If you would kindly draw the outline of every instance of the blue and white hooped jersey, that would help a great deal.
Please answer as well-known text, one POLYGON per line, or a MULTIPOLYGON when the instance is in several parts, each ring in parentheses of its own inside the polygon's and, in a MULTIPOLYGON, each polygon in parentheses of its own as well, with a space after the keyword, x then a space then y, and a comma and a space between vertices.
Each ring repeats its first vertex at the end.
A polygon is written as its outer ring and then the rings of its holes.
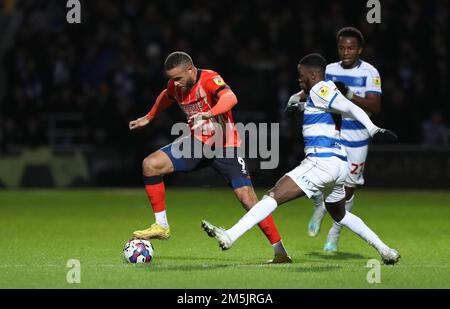
MULTIPOLYGON (((326 80, 336 81, 340 81, 344 83, 358 96, 364 97, 369 93, 376 93, 381 94, 381 80, 377 69, 367 62, 359 60, 359 64, 355 67, 350 69, 344 69, 339 62, 329 64, 326 68, 326 80)), ((369 145, 370 136, 368 132, 360 122, 349 116, 344 116, 342 120, 341 134, 342 144, 347 147, 360 147, 369 145)))
POLYGON ((346 155, 344 150, 341 146, 340 128, 341 124, 341 114, 336 114, 331 112, 331 105, 338 95, 343 95, 338 92, 334 83, 330 81, 321 81, 314 86, 310 91, 305 106, 303 124, 303 132, 305 155, 307 157, 327 157, 336 156, 346 161, 346 155))

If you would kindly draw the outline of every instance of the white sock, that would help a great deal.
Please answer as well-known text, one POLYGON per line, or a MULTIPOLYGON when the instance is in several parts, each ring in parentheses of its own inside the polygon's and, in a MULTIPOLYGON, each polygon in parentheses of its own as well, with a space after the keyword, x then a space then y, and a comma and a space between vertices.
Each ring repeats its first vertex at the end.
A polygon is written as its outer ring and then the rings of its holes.
POLYGON ((157 223, 162 226, 162 227, 167 228, 169 227, 167 217, 166 212, 164 209, 163 211, 155 213, 154 212, 156 223, 157 223))
POLYGON ((282 242, 282 240, 280 240, 280 241, 274 244, 272 244, 272 246, 274 250, 274 254, 276 255, 280 255, 287 256, 288 254, 282 242))
POLYGON ((231 228, 226 231, 229 236, 233 242, 235 241, 247 231, 270 215, 277 207, 277 203, 273 197, 265 196, 256 204, 231 228))
POLYGON ((345 208, 348 212, 352 212, 351 211, 353 207, 354 199, 354 195, 352 195, 352 197, 348 200, 345 202, 345 208))
POLYGON ((312 198, 314 203, 315 208, 314 213, 315 217, 316 215, 319 216, 319 214, 322 218, 325 215, 326 211, 326 210, 323 198, 323 194, 322 194, 315 196, 312 198))
POLYGON ((339 223, 347 227, 366 241, 380 252, 390 248, 384 244, 379 238, 361 219, 350 212, 346 211, 344 218, 339 223))
MULTIPOLYGON (((339 224, 335 222, 333 222, 333 225, 329 232, 328 237, 331 238, 338 238, 342 229, 342 225, 339 224)), ((345 203, 345 208, 349 213, 353 207, 354 197, 354 195, 352 195, 352 197, 348 200, 345 203)))

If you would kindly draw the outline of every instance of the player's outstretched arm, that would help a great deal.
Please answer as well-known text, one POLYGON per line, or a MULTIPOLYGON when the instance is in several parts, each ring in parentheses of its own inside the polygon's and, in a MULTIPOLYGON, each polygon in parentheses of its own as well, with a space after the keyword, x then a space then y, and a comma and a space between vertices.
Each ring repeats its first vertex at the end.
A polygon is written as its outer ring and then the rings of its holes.
POLYGON ((362 97, 355 94, 353 92, 345 83, 336 80, 335 84, 339 91, 349 100, 364 110, 373 114, 378 114, 381 110, 381 98, 380 94, 368 93, 367 92, 366 97, 362 97))
POLYGON ((139 128, 144 127, 150 123, 150 120, 146 117, 148 116, 144 116, 137 119, 133 120, 129 122, 129 128, 130 130, 134 130, 139 128))
POLYGON ((167 90, 163 90, 157 98, 152 108, 148 114, 135 120, 129 122, 129 130, 133 130, 144 127, 150 123, 158 113, 164 110, 170 106, 174 103, 174 100, 169 97, 167 93, 167 90))
POLYGON ((392 131, 387 129, 382 128, 378 128, 375 130, 376 131, 371 133, 372 138, 376 140, 389 141, 396 141, 398 140, 398 136, 392 131))
POLYGON ((377 139, 382 138, 382 139, 394 141, 397 140, 397 135, 393 132, 389 130, 381 128, 375 125, 368 116, 361 108, 354 104, 343 96, 343 95, 338 93, 335 99, 330 102, 329 107, 342 113, 349 114, 364 125, 369 132, 370 136, 377 139))
POLYGON ((238 100, 234 92, 229 89, 225 89, 227 90, 221 91, 218 95, 218 100, 215 106, 214 105, 210 111, 211 115, 215 117, 221 114, 226 113, 232 109, 238 102, 238 100))
POLYGON ((284 111, 285 115, 288 117, 290 117, 294 115, 299 114, 304 111, 305 107, 305 102, 302 98, 301 93, 303 92, 299 92, 291 96, 284 111))
POLYGON ((201 125, 202 121, 219 115, 227 112, 231 110, 238 102, 237 98, 234 93, 230 90, 226 90, 221 92, 218 96, 220 96, 216 104, 210 111, 206 112, 202 112, 191 115, 188 119, 188 123, 194 125, 194 127, 201 125))

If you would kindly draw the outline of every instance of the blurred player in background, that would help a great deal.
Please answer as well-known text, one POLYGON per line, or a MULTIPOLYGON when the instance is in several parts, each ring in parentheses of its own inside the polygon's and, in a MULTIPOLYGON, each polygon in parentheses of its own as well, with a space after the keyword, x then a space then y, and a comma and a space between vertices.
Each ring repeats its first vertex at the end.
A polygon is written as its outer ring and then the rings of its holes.
MULTIPOLYGON (((240 154, 240 147, 241 141, 234 122, 231 110, 237 103, 237 99, 235 95, 219 74, 213 71, 197 69, 189 55, 183 52, 174 52, 168 56, 165 62, 165 70, 169 80, 166 89, 161 92, 152 108, 148 114, 129 123, 130 130, 134 130, 148 125, 155 117, 159 113, 176 102, 186 115, 191 132, 189 136, 177 140, 171 144, 165 146, 146 157, 143 162, 143 176, 146 192, 152 207, 155 216, 156 222, 146 229, 136 231, 132 234, 139 239, 157 239, 164 240, 170 238, 170 232, 165 205, 165 191, 163 176, 175 172, 187 172, 210 166, 225 178, 244 208, 248 211, 258 202, 244 158, 240 154), (233 156, 215 157, 208 159, 201 153, 200 157, 194 154, 194 149, 203 149, 203 146, 212 150, 222 149, 227 152, 232 149, 233 156), (191 146, 191 152, 188 157, 181 156, 177 151, 187 143, 191 146), (214 134, 223 134, 222 144, 217 145, 214 134)), ((291 259, 284 247, 273 219, 271 215, 260 222, 259 226, 273 246, 274 252, 274 258, 268 262, 275 263, 290 263, 291 259)))
MULTIPOLYGON (((340 61, 327 65, 325 79, 333 81, 344 96, 354 104, 363 109, 369 116, 381 112, 381 80, 377 69, 370 64, 360 59, 364 43, 364 38, 360 31, 353 27, 344 27, 337 32, 337 45, 340 61)), ((354 203, 354 193, 357 186, 364 184, 363 172, 368 151, 370 136, 366 128, 357 120, 349 115, 343 115, 341 131, 341 141, 348 158, 349 173, 345 183, 345 209, 350 212, 354 203)), ((308 232, 310 236, 316 236, 319 232, 322 220, 326 212, 322 194, 313 198, 315 206, 315 211, 308 225, 308 232)), ((323 251, 338 252, 338 242, 342 226, 335 222, 330 230, 323 251)))
POLYGON ((300 87, 307 96, 307 101, 303 106, 304 112, 303 133, 305 152, 305 158, 298 167, 284 175, 267 194, 231 228, 227 230, 217 227, 206 221, 202 220, 202 227, 210 237, 215 237, 223 251, 229 249, 237 239, 272 212, 281 204, 306 195, 309 199, 319 193, 323 195, 326 208, 335 222, 345 226, 358 235, 377 250, 385 264, 394 264, 401 258, 397 251, 388 247, 360 218, 345 210, 346 195, 344 186, 348 173, 348 168, 345 150, 340 143, 341 115, 350 115, 366 128, 370 137, 381 136, 396 139, 396 135, 388 130, 377 127, 362 109, 345 98, 332 81, 324 81, 326 64, 325 58, 318 54, 310 54, 301 59, 298 66, 300 87))

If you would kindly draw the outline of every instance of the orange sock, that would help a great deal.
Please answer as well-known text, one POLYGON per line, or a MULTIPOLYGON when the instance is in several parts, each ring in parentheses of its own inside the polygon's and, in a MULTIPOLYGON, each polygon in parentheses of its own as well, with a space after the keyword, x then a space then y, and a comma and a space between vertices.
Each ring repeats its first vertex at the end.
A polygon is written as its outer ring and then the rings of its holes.
POLYGON ((281 237, 278 231, 276 226, 272 215, 269 215, 269 216, 259 223, 258 225, 272 245, 280 241, 281 237))
POLYGON ((152 207, 154 213, 159 213, 157 212, 165 211, 165 188, 162 176, 156 176, 148 177, 144 176, 144 180, 145 188, 147 195, 152 207))

